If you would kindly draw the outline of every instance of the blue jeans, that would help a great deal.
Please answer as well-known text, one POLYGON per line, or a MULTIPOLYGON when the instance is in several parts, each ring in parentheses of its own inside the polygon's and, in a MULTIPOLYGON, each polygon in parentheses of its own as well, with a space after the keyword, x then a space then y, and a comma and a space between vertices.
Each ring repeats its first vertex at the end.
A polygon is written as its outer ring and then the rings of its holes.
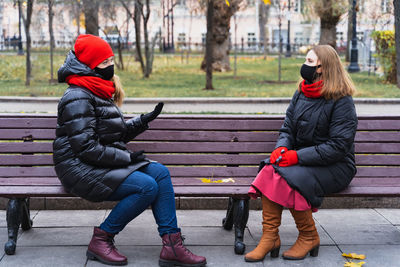
POLYGON ((159 163, 153 162, 130 174, 110 196, 107 201, 120 201, 112 210, 110 214, 100 226, 101 229, 109 233, 116 234, 120 232, 127 224, 139 215, 148 207, 151 205, 154 217, 158 226, 158 231, 161 236, 168 233, 175 233, 181 231, 177 226, 177 222, 175 204, 175 197, 169 171, 166 167, 159 163))

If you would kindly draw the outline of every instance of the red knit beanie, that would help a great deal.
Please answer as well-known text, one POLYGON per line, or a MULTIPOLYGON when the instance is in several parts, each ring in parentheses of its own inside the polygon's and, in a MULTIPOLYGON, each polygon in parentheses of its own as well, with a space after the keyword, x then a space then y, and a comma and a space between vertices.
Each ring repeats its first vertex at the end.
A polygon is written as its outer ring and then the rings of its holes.
POLYGON ((112 49, 108 43, 100 37, 89 34, 82 34, 77 37, 74 47, 75 53, 78 60, 93 69, 98 66, 101 62, 114 55, 112 49))

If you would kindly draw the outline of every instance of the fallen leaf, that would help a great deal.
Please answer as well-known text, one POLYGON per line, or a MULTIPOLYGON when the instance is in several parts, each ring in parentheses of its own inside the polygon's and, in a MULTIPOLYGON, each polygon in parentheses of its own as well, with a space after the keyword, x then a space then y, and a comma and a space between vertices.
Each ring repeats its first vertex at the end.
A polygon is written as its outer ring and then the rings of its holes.
POLYGON ((346 253, 342 253, 342 256, 347 258, 358 259, 362 260, 366 258, 366 256, 362 254, 351 253, 347 254, 346 253))
POLYGON ((230 4, 228 0, 225 0, 227 5, 230 6, 230 4))
POLYGON ((204 183, 226 183, 230 182, 235 183, 235 180, 231 178, 222 179, 218 180, 211 180, 211 178, 200 178, 200 180, 204 183))
POLYGON ((364 262, 356 262, 358 263, 354 262, 346 262, 344 265, 344 267, 360 267, 366 263, 364 262))

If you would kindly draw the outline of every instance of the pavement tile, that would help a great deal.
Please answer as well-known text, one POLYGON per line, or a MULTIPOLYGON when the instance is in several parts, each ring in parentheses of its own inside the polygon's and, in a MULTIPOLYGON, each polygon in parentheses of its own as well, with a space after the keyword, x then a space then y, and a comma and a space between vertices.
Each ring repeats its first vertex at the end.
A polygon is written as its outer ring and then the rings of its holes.
POLYGON ((380 214, 391 223, 395 225, 400 225, 400 209, 376 209, 376 212, 380 214))
MULTIPOLYGON (((182 234, 185 236, 185 244, 190 245, 230 245, 234 244, 234 231, 227 231, 220 226, 218 227, 181 227, 182 234)), ((136 226, 128 225, 115 239, 117 245, 161 245, 161 239, 157 231, 156 227, 136 226)), ((244 235, 244 243, 250 245, 257 245, 246 228, 244 235)))
POLYGON ((41 210, 36 216, 33 221, 33 227, 62 227, 85 226, 97 226, 103 221, 105 214, 105 210, 41 210))
POLYGON ((16 254, 11 256, 5 255, 0 262, 0 266, 15 267, 55 267, 53 266, 62 267, 84 267, 86 260, 86 247, 67 247, 69 246, 55 247, 40 246, 30 247, 17 247, 16 254))
POLYGON ((359 225, 339 224, 337 225, 329 224, 323 226, 332 238, 337 244, 372 245, 378 244, 379 245, 400 245, 400 233, 399 229, 395 226, 391 225, 359 225))
POLYGON ((6 212, 5 210, 1 210, 0 213, 0 227, 7 227, 6 216, 6 212))
POLYGON ((345 253, 351 253, 364 254, 367 258, 363 260, 351 260, 357 262, 364 261, 366 266, 370 266, 391 267, 400 266, 400 255, 399 253, 400 249, 400 245, 372 245, 374 246, 368 245, 339 245, 340 249, 345 253))
POLYGON ((180 227, 185 226, 222 226, 222 219, 226 217, 226 210, 177 210, 177 214, 178 224, 180 227))
POLYGON ((18 246, 78 246, 76 245, 86 246, 89 244, 93 231, 92 227, 76 227, 54 228, 36 228, 34 227, 28 231, 23 232, 23 233, 18 240, 18 246))
POLYGON ((274 259, 267 257, 263 260, 264 266, 283 267, 292 266, 299 266, 303 267, 305 266, 322 267, 320 266, 327 267, 336 267, 343 266, 346 261, 341 257, 341 253, 339 249, 335 246, 320 246, 319 253, 319 257, 312 257, 308 255, 304 260, 296 261, 284 260, 281 256, 284 251, 290 248, 290 246, 281 246, 280 257, 274 259))
MULTIPOLYGON (((207 257, 207 267, 213 267, 227 266, 231 267, 252 266, 263 266, 262 262, 256 263, 246 263, 243 259, 243 255, 238 255, 234 254, 233 248, 229 246, 187 246, 192 252, 207 257)), ((119 246, 119 251, 128 257, 128 266, 143 267, 158 266, 158 262, 161 246, 119 246)), ((86 267, 104 267, 101 263, 94 261, 88 261, 86 267)), ((254 249, 253 245, 250 249, 254 249)))
MULTIPOLYGON (((295 225, 281 225, 279 228, 279 233, 282 245, 293 245, 296 240, 298 235, 298 231, 295 225)), ((325 231, 318 225, 316 226, 320 237, 320 241, 321 245, 334 245, 333 241, 325 231)), ((249 227, 249 230, 252 236, 257 243, 260 239, 262 235, 262 227, 252 228, 249 227)))
POLYGON ((390 224, 387 220, 373 209, 320 209, 319 211, 313 214, 314 219, 321 225, 330 224, 336 225, 337 224, 343 225, 364 224, 390 224))

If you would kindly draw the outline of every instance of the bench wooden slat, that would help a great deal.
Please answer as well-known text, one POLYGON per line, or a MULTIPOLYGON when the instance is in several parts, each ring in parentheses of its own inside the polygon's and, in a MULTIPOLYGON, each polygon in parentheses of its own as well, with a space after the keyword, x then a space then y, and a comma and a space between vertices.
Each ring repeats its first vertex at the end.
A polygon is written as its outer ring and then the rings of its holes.
MULTIPOLYGON (((244 132, 218 131, 192 131, 156 130, 152 130, 150 129, 134 139, 138 141, 194 141, 223 142, 227 142, 235 140, 241 142, 276 142, 278 135, 278 129, 274 132, 262 132, 258 131, 244 132)), ((0 129, 0 140, 23 140, 24 137, 31 136, 33 140, 53 140, 55 137, 55 129, 0 129)), ((356 135, 355 142, 367 142, 371 143, 376 142, 399 142, 399 136, 398 132, 367 132, 359 131, 356 135)))
MULTIPOLYGON (((230 179, 228 179, 221 183, 221 179, 210 179, 214 182, 208 183, 204 182, 201 177, 172 177, 172 181, 175 186, 202 186, 206 185, 211 186, 247 186, 249 187, 254 178, 252 177, 234 177, 232 182, 230 179)), ((56 177, 28 177, 24 178, 18 177, 16 178, 0 178, 0 186, 60 186, 61 184, 60 180, 56 177)), ((356 187, 380 187, 399 186, 398 179, 400 179, 400 175, 396 177, 366 178, 354 178, 349 186, 356 187)))
MULTIPOLYGON (((157 130, 148 130, 134 139, 138 141, 191 141, 228 142, 232 140, 242 141, 259 142, 267 141, 274 142, 278 139, 278 132, 240 132, 218 131, 210 132, 212 131, 179 131, 169 130, 165 131, 157 130)), ((53 140, 55 137, 55 129, 0 129, 0 140, 22 140, 23 137, 31 135, 34 140, 53 140)))
MULTIPOLYGON (((215 196, 219 197, 224 196, 247 196, 248 186, 180 186, 178 185, 174 187, 175 196, 195 196, 210 197, 215 196)), ((66 193, 62 186, 8 186, 6 187, 0 187, 0 195, 7 197, 22 197, 26 196, 37 197, 69 197, 73 195, 66 193)), ((400 196, 400 186, 365 187, 349 186, 348 188, 339 193, 328 195, 329 196, 337 197, 344 196, 358 196, 356 197, 365 196, 400 196)))
MULTIPOLYGON (((275 130, 280 128, 282 124, 282 119, 264 119, 264 121, 260 115, 260 119, 242 119, 233 117, 218 120, 202 118, 196 119, 187 119, 183 118, 175 119, 166 119, 161 116, 157 119, 149 124, 152 129, 175 130, 275 130)), ((7 118, 0 117, 0 127, 5 129, 10 128, 55 128, 56 122, 56 117, 44 118, 25 118, 21 119, 7 118)), ((374 131, 383 130, 400 130, 400 126, 397 119, 392 119, 388 118, 379 120, 375 119, 359 119, 358 128, 360 130, 370 130, 374 131)))
MULTIPOLYGON (((220 153, 265 153, 274 149, 276 142, 194 142, 132 142, 128 144, 128 148, 135 150, 144 150, 149 153, 205 153, 209 152, 220 153)), ((0 142, 0 150, 4 153, 53 153, 52 142, 34 142, 28 145, 27 145, 22 142, 0 142)), ((391 154, 400 152, 400 143, 356 143, 356 153, 374 153, 391 154)))
POLYGON ((400 196, 400 186, 372 187, 349 186, 344 190, 338 193, 329 195, 328 196, 336 197, 345 196, 351 197, 355 196, 356 197, 363 197, 361 196, 370 197, 374 197, 379 196, 381 197, 385 196, 389 197, 400 196))
MULTIPOLYGON (((258 168, 256 166, 250 167, 203 167, 199 166, 195 167, 184 167, 168 166, 172 177, 185 177, 189 176, 204 177, 212 177, 217 179, 225 177, 256 177, 258 168)), ((38 177, 43 176, 47 177, 50 176, 56 176, 55 171, 53 167, 2 167, 0 170, 0 177, 30 177, 34 176, 38 177)), ((400 172, 400 167, 358 167, 358 171, 355 177, 398 177, 400 172)))
MULTIPOLYGON (((257 165, 262 160, 269 157, 269 153, 256 155, 250 154, 249 155, 245 154, 153 154, 147 153, 147 156, 151 159, 166 165, 257 165)), ((40 166, 53 165, 53 158, 51 154, 36 154, 34 155, 0 155, 0 166, 40 166)), ((400 166, 400 155, 358 155, 356 157, 356 164, 359 166, 368 166, 372 165, 381 166, 400 166)))

